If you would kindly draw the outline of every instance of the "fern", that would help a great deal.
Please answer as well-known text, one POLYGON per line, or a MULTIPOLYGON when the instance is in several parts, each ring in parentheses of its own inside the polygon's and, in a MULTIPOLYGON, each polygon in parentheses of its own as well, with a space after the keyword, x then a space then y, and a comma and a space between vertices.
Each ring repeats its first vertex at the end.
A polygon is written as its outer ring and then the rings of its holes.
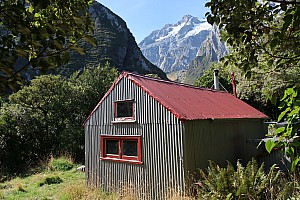
POLYGON ((292 189, 291 185, 286 179, 283 173, 277 169, 276 165, 273 165, 266 173, 264 170, 264 164, 258 166, 257 162, 253 159, 244 167, 238 160, 235 171, 234 167, 228 162, 227 168, 222 168, 212 161, 209 161, 209 165, 206 171, 200 170, 200 180, 196 184, 198 187, 198 195, 200 199, 285 199, 292 196, 293 192, 290 190, 292 189))

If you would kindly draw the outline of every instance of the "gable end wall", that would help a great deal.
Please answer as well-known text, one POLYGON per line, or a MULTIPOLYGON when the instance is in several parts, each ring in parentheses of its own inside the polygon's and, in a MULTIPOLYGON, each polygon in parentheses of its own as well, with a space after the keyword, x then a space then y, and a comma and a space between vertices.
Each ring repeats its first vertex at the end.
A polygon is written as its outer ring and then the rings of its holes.
POLYGON ((94 112, 85 125, 85 139, 86 173, 87 183, 101 187, 108 191, 117 190, 124 186, 127 182, 133 187, 137 187, 140 194, 150 193, 151 198, 164 197, 169 189, 178 189, 182 193, 184 185, 183 146, 184 137, 183 125, 175 116, 145 92, 139 87, 126 78, 123 78, 103 101, 96 111, 94 112), (133 164, 100 160, 100 134, 111 135, 142 135, 142 165, 133 164), (123 100, 126 99, 134 99, 136 106, 136 123, 125 123, 113 124, 113 102, 116 100, 123 100))

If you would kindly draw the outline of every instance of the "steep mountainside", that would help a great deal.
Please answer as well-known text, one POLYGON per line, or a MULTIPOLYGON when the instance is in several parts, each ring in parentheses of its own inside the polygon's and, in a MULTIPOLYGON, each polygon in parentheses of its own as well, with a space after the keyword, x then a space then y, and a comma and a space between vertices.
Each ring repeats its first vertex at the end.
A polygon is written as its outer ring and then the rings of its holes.
MULTIPOLYGON (((200 19, 191 15, 187 15, 182 18, 182 20, 175 24, 167 24, 160 30, 154 31, 139 44, 141 50, 147 59, 173 77, 172 79, 176 79, 183 82, 187 74, 188 75, 187 82, 191 82, 191 79, 195 79, 195 75, 193 74, 193 70, 200 71, 198 67, 208 67, 210 62, 216 61, 227 52, 224 44, 220 42, 219 32, 216 27, 213 27, 207 23, 205 19, 200 19)), ((198 75, 200 73, 194 73, 198 75)))
POLYGON ((146 59, 141 52, 132 34, 123 20, 107 8, 98 2, 94 1, 92 6, 90 8, 90 12, 95 21, 95 31, 94 36, 98 43, 96 47, 92 47, 83 42, 82 43, 86 50, 86 55, 80 55, 76 53, 72 53, 69 64, 62 69, 61 73, 65 74, 69 74, 73 71, 82 69, 84 66, 92 64, 104 63, 108 61, 112 66, 116 66, 120 71, 124 70, 132 72, 136 72, 142 74, 157 74, 160 78, 166 79, 165 73, 146 59))
POLYGON ((193 83, 195 79, 196 79, 203 75, 203 72, 210 66, 212 62, 216 62, 221 58, 225 56, 228 52, 228 50, 223 41, 222 43, 221 41, 219 29, 215 26, 213 26, 209 34, 205 40, 204 40, 199 49, 196 56, 190 64, 188 69, 186 72, 186 76, 184 81, 187 83, 193 83))

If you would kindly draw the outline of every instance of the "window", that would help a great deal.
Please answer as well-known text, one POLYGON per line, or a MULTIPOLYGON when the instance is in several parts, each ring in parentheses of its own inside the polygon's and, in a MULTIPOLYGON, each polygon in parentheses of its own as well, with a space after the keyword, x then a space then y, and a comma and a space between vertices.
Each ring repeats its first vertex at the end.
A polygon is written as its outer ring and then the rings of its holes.
POLYGON ((138 164, 142 164, 141 157, 141 136, 119 136, 105 135, 101 135, 100 138, 100 143, 101 155, 100 159, 105 160, 110 160, 120 162, 126 162, 138 164))
POLYGON ((114 102, 114 122, 133 122, 135 121, 134 104, 134 100, 126 100, 122 101, 118 101, 114 102))

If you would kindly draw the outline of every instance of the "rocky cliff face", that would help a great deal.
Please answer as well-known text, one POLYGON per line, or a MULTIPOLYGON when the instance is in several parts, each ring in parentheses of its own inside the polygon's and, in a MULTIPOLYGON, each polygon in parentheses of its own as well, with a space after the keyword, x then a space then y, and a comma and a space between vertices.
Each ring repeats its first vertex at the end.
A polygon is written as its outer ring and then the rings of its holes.
POLYGON ((189 65, 189 67, 186 72, 186 76, 184 81, 187 83, 193 83, 194 80, 200 77, 209 66, 214 62, 216 62, 226 55, 228 53, 228 49, 225 45, 224 42, 221 42, 220 33, 219 29, 215 26, 213 26, 206 39, 201 44, 196 56, 189 65))
POLYGON ((62 73, 65 74, 69 74, 73 71, 82 69, 85 65, 94 65, 100 63, 104 63, 108 61, 111 65, 117 67, 120 71, 124 70, 141 74, 157 74, 161 78, 166 79, 165 73, 146 59, 141 52, 132 34, 123 20, 107 8, 95 0, 90 8, 90 12, 95 21, 95 29, 94 36, 97 41, 97 47, 92 47, 83 42, 82 44, 86 50, 86 55, 80 55, 76 53, 71 53, 70 61, 66 68, 63 68, 62 73))
POLYGON ((165 72, 174 75, 173 79, 176 79, 183 82, 188 74, 187 82, 191 82, 199 73, 193 75, 193 71, 197 70, 200 65, 200 69, 204 64, 206 68, 208 63, 216 61, 227 52, 226 48, 223 43, 220 42, 219 30, 207 23, 205 19, 200 19, 187 14, 180 21, 175 24, 167 24, 160 30, 154 31, 139 44, 139 46, 146 58, 165 72))

